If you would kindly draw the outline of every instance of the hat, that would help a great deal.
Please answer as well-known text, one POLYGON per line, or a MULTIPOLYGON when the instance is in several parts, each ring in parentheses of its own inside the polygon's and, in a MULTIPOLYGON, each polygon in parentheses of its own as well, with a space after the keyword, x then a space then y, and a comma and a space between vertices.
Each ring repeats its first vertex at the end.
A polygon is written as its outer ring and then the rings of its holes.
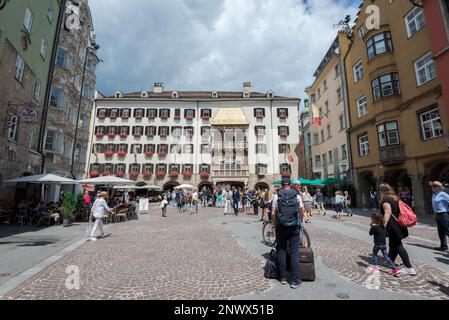
POLYGON ((294 183, 296 185, 301 185, 301 182, 299 180, 295 180, 294 183))
POLYGON ((432 186, 437 186, 441 188, 443 187, 443 184, 441 182, 437 181, 432 181, 434 182, 429 182, 429 185, 432 186))
POLYGON ((291 185, 291 180, 288 178, 282 178, 281 183, 283 185, 291 185))

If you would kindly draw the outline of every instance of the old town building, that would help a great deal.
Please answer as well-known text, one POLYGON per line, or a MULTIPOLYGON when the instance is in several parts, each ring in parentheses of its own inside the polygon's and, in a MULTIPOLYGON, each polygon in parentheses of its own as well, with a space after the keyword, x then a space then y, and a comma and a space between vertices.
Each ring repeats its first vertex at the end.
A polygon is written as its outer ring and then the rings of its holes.
POLYGON ((366 195, 371 187, 376 187, 383 182, 388 182, 399 191, 409 189, 414 195, 414 203, 418 213, 431 213, 429 180, 449 180, 449 151, 444 135, 449 127, 447 111, 444 107, 441 80, 434 63, 427 25, 422 8, 415 6, 409 1, 376 0, 378 1, 363 1, 355 25, 350 32, 339 33, 341 53, 347 75, 350 133, 354 174, 353 179, 358 192, 357 202, 361 203, 362 194, 366 195), (370 24, 365 23, 370 16, 364 12, 369 5, 377 5, 380 10, 380 29, 370 28, 370 24))
POLYGON ((318 179, 337 178, 347 178, 349 170, 349 157, 347 141, 344 82, 343 83, 342 69, 340 59, 338 37, 332 44, 325 56, 322 60, 314 75, 315 81, 306 91, 309 97, 312 114, 311 128, 313 177, 318 179))
POLYGON ((40 174, 42 170, 42 159, 39 140, 48 83, 50 79, 54 45, 60 19, 61 2, 56 0, 25 0, 21 1, 1 1, 0 14, 0 119, 1 126, 0 141, 0 198, 2 205, 9 206, 13 201, 34 196, 38 187, 34 186, 3 184, 1 181, 24 175, 40 174))
POLYGON ((95 105, 95 119, 93 125, 90 151, 89 176, 114 175, 136 180, 142 184, 156 184, 167 190, 181 183, 188 183, 198 187, 222 185, 261 187, 266 188, 282 175, 297 177, 298 157, 298 115, 299 99, 277 96, 271 91, 265 94, 253 92, 251 83, 244 83, 243 91, 237 92, 205 91, 164 91, 163 83, 156 83, 152 92, 144 92, 125 94, 118 92, 112 97, 98 96, 95 105))
MULTIPOLYGON (((60 34, 55 62, 55 66, 46 124, 43 149, 45 156, 45 172, 80 180, 84 177, 87 160, 90 122, 92 111, 96 80, 95 72, 99 59, 96 54, 98 47, 95 42, 94 27, 88 1, 82 0, 75 3, 68 3, 68 7, 63 20, 66 21, 69 15, 75 13, 80 22, 79 26, 69 27, 65 24, 60 34)), ((52 200, 57 199, 60 190, 58 186, 53 186, 47 193, 52 200)), ((66 191, 72 191, 73 186, 65 186, 66 191)))

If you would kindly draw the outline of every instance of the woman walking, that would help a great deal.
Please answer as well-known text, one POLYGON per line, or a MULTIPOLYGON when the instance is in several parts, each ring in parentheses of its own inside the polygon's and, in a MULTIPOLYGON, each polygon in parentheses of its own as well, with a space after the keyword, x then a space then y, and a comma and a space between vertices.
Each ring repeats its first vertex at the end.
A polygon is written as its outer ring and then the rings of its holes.
POLYGON ((303 187, 302 198, 304 206, 304 215, 305 223, 310 223, 311 218, 312 214, 312 208, 313 198, 308 191, 307 187, 303 187))
POLYGON ((336 191, 335 196, 335 202, 336 218, 337 220, 341 220, 341 218, 343 210, 344 196, 343 196, 341 191, 336 191))
POLYGON ((389 184, 381 184, 379 188, 381 201, 380 206, 381 215, 384 217, 384 225, 386 228, 389 239, 389 257, 394 262, 398 255, 400 256, 405 266, 406 267, 399 271, 398 275, 416 275, 416 271, 411 265, 408 254, 402 243, 402 239, 408 238, 409 233, 407 228, 400 226, 397 220, 400 213, 399 208, 399 198, 389 184))
POLYGON ((104 213, 105 211, 112 212, 112 210, 108 207, 107 203, 108 193, 106 192, 101 192, 98 197, 95 201, 92 207, 92 212, 91 217, 95 217, 95 223, 91 233, 90 238, 91 241, 95 241, 98 239, 94 237, 94 236, 98 228, 100 230, 102 238, 104 236, 103 225, 103 221, 104 213))
POLYGON ((266 188, 262 195, 262 198, 260 203, 260 207, 262 210, 262 215, 260 221, 264 221, 266 216, 268 215, 268 211, 270 203, 269 192, 268 188, 267 190, 266 188))

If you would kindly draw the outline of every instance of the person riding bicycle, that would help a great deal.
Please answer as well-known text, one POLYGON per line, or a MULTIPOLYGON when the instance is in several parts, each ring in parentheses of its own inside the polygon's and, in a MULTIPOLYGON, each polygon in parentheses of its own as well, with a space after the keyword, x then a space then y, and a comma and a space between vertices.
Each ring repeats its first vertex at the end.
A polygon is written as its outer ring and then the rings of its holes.
POLYGON ((272 202, 273 210, 273 226, 276 231, 278 260, 281 285, 287 284, 287 270, 286 266, 287 250, 287 244, 291 253, 291 279, 290 284, 291 288, 295 289, 299 287, 301 282, 299 275, 299 248, 301 223, 304 213, 304 207, 301 198, 291 187, 291 183, 289 178, 282 178, 282 185, 283 189, 278 192, 274 197, 272 202))

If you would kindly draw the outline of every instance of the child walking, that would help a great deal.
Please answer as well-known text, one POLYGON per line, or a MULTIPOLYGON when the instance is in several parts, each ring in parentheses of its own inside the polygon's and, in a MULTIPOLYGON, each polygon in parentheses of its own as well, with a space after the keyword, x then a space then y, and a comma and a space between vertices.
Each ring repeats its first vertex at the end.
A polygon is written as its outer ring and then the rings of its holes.
POLYGON ((372 258, 371 272, 373 273, 378 271, 378 260, 377 255, 379 251, 381 251, 385 260, 389 265, 392 269, 392 275, 397 276, 399 272, 395 264, 390 258, 387 253, 386 240, 386 230, 384 226, 384 221, 383 216, 377 213, 373 213, 372 217, 371 228, 369 232, 370 235, 374 236, 374 245, 373 249, 372 258))
POLYGON ((162 217, 167 217, 167 211, 168 203, 169 203, 166 196, 164 196, 163 200, 161 202, 160 207, 162 210, 162 217))

